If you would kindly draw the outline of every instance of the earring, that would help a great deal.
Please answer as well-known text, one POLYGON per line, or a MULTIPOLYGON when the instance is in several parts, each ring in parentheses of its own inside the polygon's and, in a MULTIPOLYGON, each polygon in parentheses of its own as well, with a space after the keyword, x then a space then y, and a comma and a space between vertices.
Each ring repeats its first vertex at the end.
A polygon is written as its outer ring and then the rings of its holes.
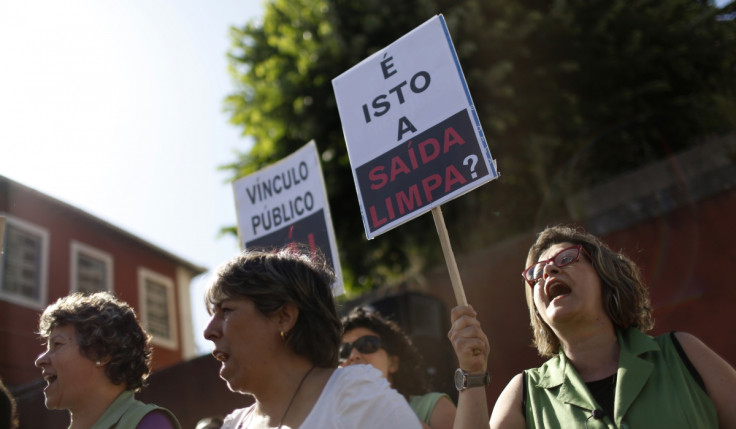
POLYGON ((101 362, 98 360, 97 362, 96 360, 96 365, 97 367, 101 366, 101 362))
POLYGON ((280 334, 281 339, 284 341, 286 340, 286 338, 287 334, 283 331, 281 331, 280 334))
POLYGON ((618 317, 620 313, 620 306, 618 298, 618 290, 614 289, 613 288, 611 295, 613 303, 612 304, 612 309, 618 317))

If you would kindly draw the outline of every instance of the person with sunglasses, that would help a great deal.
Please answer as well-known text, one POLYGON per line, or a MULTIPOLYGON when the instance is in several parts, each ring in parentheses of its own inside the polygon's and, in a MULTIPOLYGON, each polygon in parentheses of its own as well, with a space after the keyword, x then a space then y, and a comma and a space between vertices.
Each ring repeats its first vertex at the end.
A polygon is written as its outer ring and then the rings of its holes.
POLYGON ((338 352, 342 332, 331 289, 335 279, 333 272, 323 256, 296 245, 274 250, 247 250, 237 255, 222 265, 206 291, 205 300, 211 318, 203 335, 214 344, 213 356, 221 363, 219 374, 231 391, 250 395, 256 400, 252 406, 235 410, 225 417, 222 429, 288 428, 319 429, 420 428, 420 424, 409 406, 373 368, 338 368, 338 352))
POLYGON ((370 312, 363 308, 358 308, 342 319, 343 333, 339 354, 340 365, 345 367, 358 364, 368 364, 378 369, 394 388, 405 397, 425 428, 452 428, 456 409, 450 397, 446 393, 430 392, 429 383, 421 365, 422 357, 409 338, 396 323, 386 319, 376 312, 370 312))
MULTIPOLYGON (((596 237, 576 228, 556 225, 542 231, 530 249, 522 276, 535 344, 540 355, 549 358, 541 367, 526 370, 514 377, 499 396, 489 422, 492 428, 567 428, 571 427, 660 428, 736 428, 736 408, 732 405, 736 392, 736 371, 723 359, 694 336, 683 332, 671 332, 654 338, 643 333, 653 328, 652 312, 647 289, 634 262, 622 254, 613 251, 596 237)), ((472 372, 484 372, 489 351, 488 341, 471 306, 459 306, 452 310, 452 328, 448 334, 463 369, 472 372)), ((484 389, 469 389, 459 395, 456 428, 483 427, 488 420, 484 389)))

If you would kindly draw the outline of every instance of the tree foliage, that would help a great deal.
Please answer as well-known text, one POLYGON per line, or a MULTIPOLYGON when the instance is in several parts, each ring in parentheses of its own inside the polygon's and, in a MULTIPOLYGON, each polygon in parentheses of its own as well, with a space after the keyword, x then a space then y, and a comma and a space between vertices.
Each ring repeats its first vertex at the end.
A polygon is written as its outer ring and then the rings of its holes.
POLYGON ((439 12, 445 16, 492 153, 498 160, 500 179, 442 206, 456 251, 471 249, 565 217, 564 196, 630 169, 696 144, 702 136, 730 132, 736 123, 736 24, 728 16, 736 7, 721 11, 708 2, 689 0, 643 1, 607 0, 406 0, 399 2, 373 0, 269 0, 262 19, 231 30, 232 48, 229 54, 235 89, 225 102, 231 121, 256 143, 227 167, 236 179, 281 159, 314 138, 320 151, 341 258, 348 285, 358 289, 394 281, 437 260, 440 248, 431 217, 420 217, 369 242, 365 236, 331 83, 332 79, 439 12))

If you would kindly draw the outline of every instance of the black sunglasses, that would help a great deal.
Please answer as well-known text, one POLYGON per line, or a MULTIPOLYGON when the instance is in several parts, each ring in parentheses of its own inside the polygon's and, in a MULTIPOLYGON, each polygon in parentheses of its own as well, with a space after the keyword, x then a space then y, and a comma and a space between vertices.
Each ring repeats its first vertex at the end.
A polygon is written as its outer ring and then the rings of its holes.
POLYGON ((379 337, 371 335, 367 335, 357 339, 351 343, 343 343, 340 345, 338 357, 340 362, 344 362, 349 358, 353 348, 357 349, 361 354, 371 354, 376 352, 383 347, 382 341, 379 337))

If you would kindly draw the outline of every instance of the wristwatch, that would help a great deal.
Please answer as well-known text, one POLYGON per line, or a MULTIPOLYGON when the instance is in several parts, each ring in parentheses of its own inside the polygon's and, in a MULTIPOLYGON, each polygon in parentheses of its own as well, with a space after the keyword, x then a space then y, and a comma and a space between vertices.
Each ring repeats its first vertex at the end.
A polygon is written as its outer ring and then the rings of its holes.
POLYGON ((464 371, 459 367, 455 372, 454 380, 456 389, 460 392, 465 390, 469 388, 477 387, 481 387, 490 384, 491 380, 490 374, 487 372, 483 374, 470 374, 464 371))

